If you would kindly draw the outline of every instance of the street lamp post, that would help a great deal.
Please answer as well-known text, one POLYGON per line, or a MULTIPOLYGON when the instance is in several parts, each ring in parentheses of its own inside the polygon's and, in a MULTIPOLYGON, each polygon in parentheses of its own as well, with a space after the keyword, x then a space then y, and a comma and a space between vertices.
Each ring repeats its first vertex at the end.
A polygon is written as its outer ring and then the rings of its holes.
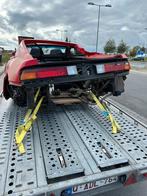
POLYGON ((61 41, 62 39, 63 33, 65 36, 65 32, 67 36, 67 32, 69 31, 65 30, 56 29, 56 32, 60 32, 61 34, 61 41))
POLYGON ((96 43, 96 53, 98 51, 99 39, 99 35, 100 21, 100 15, 101 7, 113 7, 109 4, 104 5, 102 4, 96 4, 92 2, 89 2, 88 5, 97 6, 98 8, 98 17, 97 26, 97 30, 96 43))
MULTIPOLYGON (((147 53, 147 49, 146 40, 145 43, 145 56, 147 53)), ((147 27, 145 28, 143 29, 147 31, 147 27)))

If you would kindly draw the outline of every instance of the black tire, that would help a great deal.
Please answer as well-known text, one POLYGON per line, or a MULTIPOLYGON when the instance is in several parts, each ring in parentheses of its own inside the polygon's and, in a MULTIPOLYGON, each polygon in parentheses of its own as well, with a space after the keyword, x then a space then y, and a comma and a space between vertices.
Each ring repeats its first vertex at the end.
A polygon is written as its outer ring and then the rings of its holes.
POLYGON ((21 87, 9 86, 9 89, 8 87, 10 95, 14 102, 14 103, 20 107, 25 107, 27 105, 26 94, 25 92, 21 87))
POLYGON ((28 104, 26 104, 27 102, 25 98, 21 96, 14 96, 13 99, 15 104, 20 107, 24 107, 28 104))

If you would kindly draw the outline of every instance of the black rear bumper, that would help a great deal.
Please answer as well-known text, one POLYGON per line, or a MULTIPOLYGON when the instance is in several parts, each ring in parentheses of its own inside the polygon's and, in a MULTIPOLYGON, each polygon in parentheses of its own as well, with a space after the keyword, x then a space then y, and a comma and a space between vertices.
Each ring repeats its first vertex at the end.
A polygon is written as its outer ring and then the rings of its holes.
POLYGON ((90 80, 100 80, 98 81, 109 79, 113 79, 117 76, 125 76, 129 74, 129 71, 125 71, 121 72, 117 72, 109 73, 100 74, 84 75, 65 76, 60 77, 48 78, 38 79, 28 80, 22 81, 22 86, 28 88, 35 88, 40 87, 51 84, 62 84, 73 83, 85 81, 90 80))

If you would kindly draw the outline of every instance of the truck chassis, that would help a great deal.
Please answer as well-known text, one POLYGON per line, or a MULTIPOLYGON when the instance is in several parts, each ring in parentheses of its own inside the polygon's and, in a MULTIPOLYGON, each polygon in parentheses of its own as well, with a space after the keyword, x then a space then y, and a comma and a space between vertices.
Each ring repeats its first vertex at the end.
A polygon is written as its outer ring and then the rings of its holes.
POLYGON ((32 130, 27 135, 24 141, 26 150, 26 153, 22 155, 19 153, 15 143, 15 131, 18 125, 22 123, 26 112, 27 108, 21 108, 16 106, 10 101, 6 101, 1 97, 0 104, 0 186, 0 195, 37 195, 66 196, 74 194, 82 196, 83 195, 96 194, 118 188, 127 185, 131 176, 135 182, 147 179, 147 126, 143 124, 133 117, 114 105, 110 101, 109 106, 113 115, 121 127, 121 132, 113 135, 111 129, 111 124, 107 118, 103 115, 96 105, 89 105, 81 103, 66 105, 57 105, 51 102, 46 106, 42 106, 37 116, 37 120, 34 124, 32 130))

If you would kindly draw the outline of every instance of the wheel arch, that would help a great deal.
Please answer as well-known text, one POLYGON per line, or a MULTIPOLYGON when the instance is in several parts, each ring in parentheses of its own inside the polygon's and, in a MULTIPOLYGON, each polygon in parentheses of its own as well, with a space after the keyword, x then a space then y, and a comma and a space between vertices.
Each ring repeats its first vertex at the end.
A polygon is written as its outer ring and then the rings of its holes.
POLYGON ((9 74, 5 75, 3 82, 3 94, 6 100, 10 98, 10 94, 8 88, 9 83, 8 79, 8 75, 9 74))

